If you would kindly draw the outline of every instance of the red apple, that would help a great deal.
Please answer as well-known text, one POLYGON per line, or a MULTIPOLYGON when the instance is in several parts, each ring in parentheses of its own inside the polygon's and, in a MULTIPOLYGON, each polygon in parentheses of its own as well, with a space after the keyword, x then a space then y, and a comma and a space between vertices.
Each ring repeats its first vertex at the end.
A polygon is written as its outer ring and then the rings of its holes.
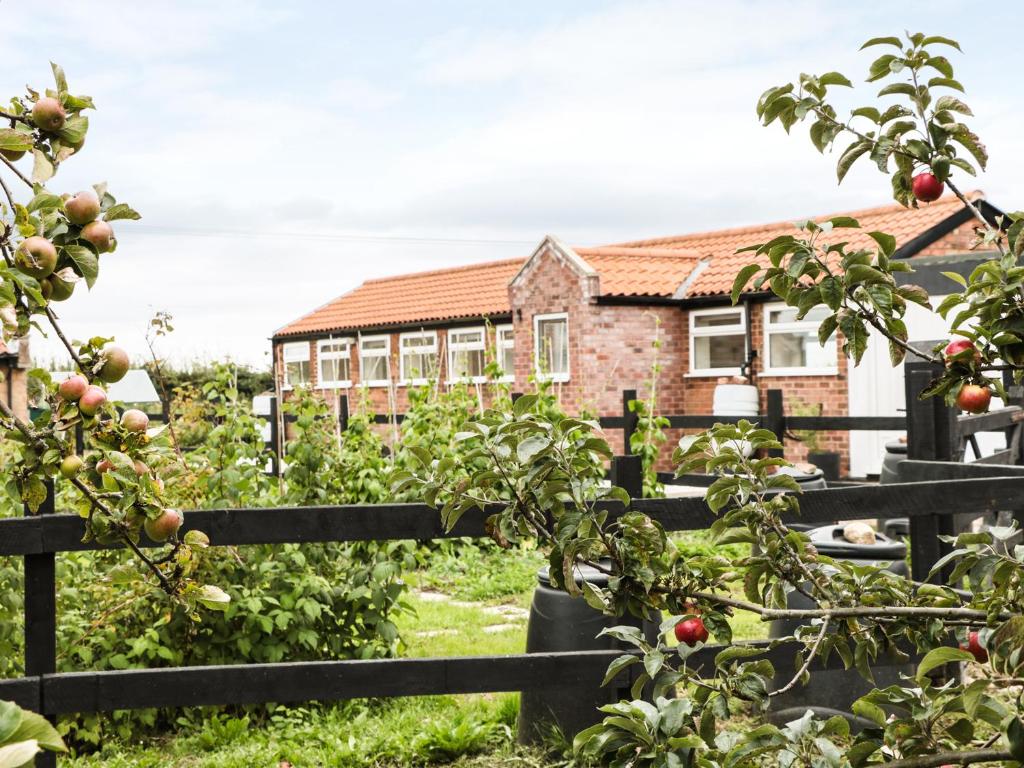
POLYGON ((149 416, 142 411, 137 409, 128 409, 123 414, 120 421, 121 426, 130 432, 142 433, 145 432, 149 424, 149 416))
POLYGON ((95 192, 89 190, 85 190, 68 199, 65 203, 65 210, 68 220, 72 223, 78 225, 85 225, 93 221, 100 215, 100 202, 95 192))
POLYGON ((938 199, 943 193, 944 185, 935 175, 929 172, 924 172, 912 178, 912 191, 916 199, 919 201, 928 203, 938 199))
MULTIPOLYGON (((974 343, 967 339, 954 339, 945 348, 943 354, 947 360, 946 364, 948 368, 952 363, 952 358, 962 354, 969 350, 973 350, 973 356, 970 358, 977 364, 981 362, 981 355, 974 343)), ((960 362, 966 362, 966 358, 961 358, 960 362)))
POLYGON ((43 97, 36 101, 31 112, 33 121, 39 129, 49 132, 54 133, 62 129, 66 120, 66 113, 60 101, 51 97, 43 97))
POLYGON ((674 631, 677 641, 692 647, 699 643, 703 643, 708 640, 709 634, 703 622, 700 618, 690 618, 680 622, 675 626, 674 631))
POLYGON ((108 345, 99 353, 102 364, 96 374, 98 378, 107 383, 115 383, 123 379, 130 367, 129 355, 122 348, 112 345, 108 345))
POLYGON ((97 463, 96 467, 96 471, 101 474, 102 474, 115 468, 113 462, 105 458, 97 463))
POLYGON ((67 401, 76 402, 80 400, 89 387, 89 383, 85 376, 80 374, 76 374, 69 377, 60 383, 58 390, 60 396, 67 401))
POLYGON ((134 460, 134 470, 137 475, 141 476, 149 474, 149 467, 145 463, 140 460, 134 460))
POLYGON ((183 521, 183 516, 178 510, 172 509, 165 509, 157 518, 147 518, 144 524, 145 531, 148 537, 154 541, 159 542, 165 541, 178 531, 183 521))
POLYGON ((970 413, 977 414, 987 412, 992 398, 992 392, 989 388, 975 384, 968 384, 963 386, 956 398, 956 403, 959 408, 970 413))
POLYGON ((80 233, 80 237, 89 242, 94 246, 98 253, 105 253, 113 248, 114 238, 113 230, 110 224, 105 221, 99 220, 95 220, 86 224, 82 229, 80 233))
POLYGON ((79 401, 79 408, 82 413, 87 416, 95 415, 107 401, 107 396, 104 390, 100 387, 94 385, 90 385, 81 397, 79 401))
POLYGON ((980 643, 978 631, 970 631, 968 638, 968 642, 966 646, 961 643, 959 646, 961 650, 965 650, 971 653, 977 662, 984 663, 988 661, 988 652, 980 643))
POLYGON ((58 255, 53 243, 41 236, 31 236, 20 242, 15 252, 15 263, 19 270, 39 280, 43 279, 52 273, 56 267, 58 259, 58 255))

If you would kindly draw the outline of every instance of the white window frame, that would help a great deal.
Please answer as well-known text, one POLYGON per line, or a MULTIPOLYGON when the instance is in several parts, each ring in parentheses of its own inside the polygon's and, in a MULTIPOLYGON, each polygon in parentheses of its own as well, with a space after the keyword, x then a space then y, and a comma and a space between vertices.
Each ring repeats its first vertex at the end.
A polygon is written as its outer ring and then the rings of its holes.
POLYGON ((432 344, 428 346, 417 348, 417 354, 427 354, 436 356, 438 348, 438 339, 436 330, 426 331, 404 332, 399 335, 399 347, 400 385, 420 385, 428 383, 434 379, 422 376, 412 379, 408 378, 405 367, 404 340, 414 338, 419 339, 428 338, 432 339, 432 344))
POLYGON ((539 314, 533 316, 534 365, 537 378, 542 381, 565 382, 570 381, 571 371, 571 349, 569 349, 570 330, 569 323, 569 316, 567 312, 539 314), (566 340, 567 348, 566 371, 558 373, 543 372, 541 366, 541 356, 539 326, 541 322, 550 320, 564 320, 566 329, 566 340))
POLYGON ((451 328, 447 330, 447 349, 448 383, 483 383, 487 381, 486 373, 476 376, 455 376, 454 354, 459 351, 481 351, 483 364, 486 369, 487 361, 486 351, 487 347, 487 335, 485 326, 474 326, 466 327, 451 328), (453 335, 459 333, 480 333, 480 343, 452 342, 453 335))
POLYGON ((364 367, 363 363, 364 357, 383 357, 385 360, 385 372, 390 377, 391 334, 381 334, 379 335, 372 335, 360 336, 359 341, 359 362, 360 384, 370 387, 385 387, 390 385, 390 379, 379 379, 367 380, 363 379, 364 371, 364 367), (385 342, 383 350, 371 350, 371 354, 364 356, 364 346, 367 342, 380 341, 381 339, 385 342))
POLYGON ((743 306, 737 307, 732 306, 725 308, 691 310, 689 314, 689 371, 686 375, 690 377, 725 376, 737 375, 741 374, 741 367, 709 368, 696 368, 696 345, 693 341, 697 338, 727 335, 743 335, 744 341, 744 356, 749 355, 749 342, 747 324, 747 314, 743 306), (696 318, 703 317, 733 314, 739 314, 740 321, 737 325, 700 328, 696 327, 696 318))
POLYGON ((810 331, 817 340, 817 332, 820 322, 813 320, 804 320, 773 324, 769 323, 770 312, 782 309, 796 309, 780 302, 766 303, 763 309, 763 369, 760 375, 765 376, 833 376, 838 374, 838 353, 835 336, 826 343, 826 348, 831 346, 835 365, 823 367, 771 367, 770 346, 770 337, 772 333, 802 332, 810 331))
MULTIPOLYGON (((494 326, 495 336, 495 359, 500 366, 501 362, 503 349, 509 349, 513 350, 513 359, 514 361, 515 340, 513 324, 502 324, 494 326), (512 336, 511 341, 507 341, 502 338, 502 333, 506 331, 511 332, 512 336)), ((515 372, 502 369, 504 375, 499 378, 499 381, 507 383, 513 383, 515 379, 515 372)))
POLYGON ((334 338, 321 339, 317 341, 317 379, 318 387, 323 389, 336 388, 350 388, 352 384, 351 375, 352 363, 351 358, 352 340, 349 336, 348 337, 334 338), (348 360, 349 378, 335 381, 328 380, 324 377, 323 360, 348 360), (344 353, 334 351, 325 353, 324 350, 327 346, 345 344, 344 353))
POLYGON ((309 368, 309 377, 306 383, 308 386, 312 381, 312 368, 310 356, 310 346, 308 341, 295 341, 293 342, 287 342, 281 345, 282 381, 282 390, 289 391, 293 389, 293 385, 288 379, 288 362, 306 362, 309 368), (295 355, 289 355, 289 349, 294 350, 305 350, 295 355))

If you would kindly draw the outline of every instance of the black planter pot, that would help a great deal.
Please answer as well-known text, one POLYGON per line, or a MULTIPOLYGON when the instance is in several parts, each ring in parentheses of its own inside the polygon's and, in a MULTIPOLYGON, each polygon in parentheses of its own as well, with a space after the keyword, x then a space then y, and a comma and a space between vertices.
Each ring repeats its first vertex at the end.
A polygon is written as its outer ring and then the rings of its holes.
POLYGON ((807 458, 808 462, 818 467, 823 473, 826 480, 840 480, 840 453, 832 451, 810 451, 807 458))

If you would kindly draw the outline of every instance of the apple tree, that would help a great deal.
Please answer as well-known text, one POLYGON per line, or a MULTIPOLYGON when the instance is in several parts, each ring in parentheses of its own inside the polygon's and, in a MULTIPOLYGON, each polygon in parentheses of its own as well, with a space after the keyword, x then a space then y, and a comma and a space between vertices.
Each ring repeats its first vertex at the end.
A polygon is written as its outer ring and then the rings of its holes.
MULTIPOLYGON (((417 454, 411 466, 394 475, 394 490, 415 493, 439 508, 448 527, 470 508, 494 510, 487 523, 499 544, 536 537, 550 552, 552 582, 610 615, 667 613, 661 634, 674 631, 678 646, 651 645, 635 627, 617 627, 606 631, 634 649, 609 665, 605 685, 631 666, 640 670, 630 699, 603 707, 604 720, 575 737, 580 758, 619 768, 735 768, 772 765, 841 768, 867 766, 898 768, 1024 762, 1024 610, 1024 546, 1013 546, 1014 527, 956 536, 954 551, 934 567, 933 579, 950 566, 949 583, 918 583, 879 567, 827 558, 782 521, 799 511, 799 488, 792 476, 776 471, 787 462, 769 454, 782 447, 776 435, 749 422, 717 425, 674 454, 680 473, 703 472, 717 476, 706 492, 715 542, 752 544, 749 556, 682 556, 659 523, 631 508, 628 493, 604 484, 604 463, 612 454, 596 423, 546 413, 529 394, 505 410, 493 409, 467 423, 458 435, 461 458, 417 454), (844 718, 817 719, 810 714, 779 728, 760 719, 773 698, 807 682, 814 660, 836 657, 871 680, 871 665, 883 655, 912 652, 921 656, 915 675, 900 684, 874 690, 854 703, 853 711, 871 725, 855 735, 844 718), (805 622, 791 635, 772 642, 793 649, 792 674, 778 674, 762 645, 733 642, 729 619, 742 611, 766 621, 796 619, 805 622), (574 570, 582 563, 609 574, 608 587, 575 583, 574 570), (696 667, 690 659, 711 637, 723 647, 711 665, 696 667), (954 662, 971 667, 963 681, 943 678, 940 670, 954 662), (788 594, 801 592, 812 608, 789 609, 788 594)), ((856 363, 867 346, 869 325, 887 337, 894 365, 910 354, 946 364, 925 395, 939 395, 983 411, 988 401, 967 388, 1001 392, 993 372, 1009 369, 1020 380, 1024 346, 1024 269, 1018 267, 1024 214, 991 223, 957 185, 954 174, 973 174, 988 162, 982 142, 961 120, 970 115, 949 60, 935 49, 959 49, 953 40, 916 34, 868 41, 892 49, 870 66, 868 82, 889 78, 879 97, 899 100, 859 108, 845 121, 828 99, 829 89, 853 84, 835 71, 769 90, 757 104, 764 123, 812 121, 811 140, 823 151, 845 132, 854 136, 839 158, 839 178, 864 155, 890 176, 894 197, 908 207, 934 199, 948 186, 977 220, 978 245, 996 250, 942 307, 964 341, 931 351, 911 347, 903 319, 908 303, 928 304, 924 290, 894 280, 911 265, 895 258, 895 237, 872 231, 873 250, 852 249, 834 234, 859 225, 849 218, 803 223, 801 233, 751 247, 759 260, 736 275, 734 299, 750 284, 768 287, 802 314, 824 304, 831 312, 819 331, 822 342, 841 332, 845 351, 856 363)))
POLYGON ((43 91, 31 90, 0 105, 0 289, 0 337, 5 343, 26 336, 32 327, 58 337, 76 370, 58 386, 45 371, 31 371, 45 391, 41 412, 29 421, 0 401, 0 427, 6 440, 15 446, 14 460, 5 466, 4 491, 34 514, 41 508, 53 480, 73 485, 88 539, 129 548, 140 559, 151 581, 195 615, 199 606, 222 609, 228 596, 216 586, 199 584, 192 577, 209 541, 200 531, 178 536, 183 514, 163 503, 163 482, 153 469, 159 456, 169 450, 168 443, 143 412, 131 409, 119 415, 104 387, 123 379, 129 368, 129 353, 101 335, 73 341, 59 322, 59 303, 93 286, 99 278, 101 264, 117 247, 114 223, 141 218, 129 205, 117 201, 104 182, 74 194, 61 194, 48 187, 64 162, 77 161, 87 139, 92 98, 71 93, 63 69, 53 64, 54 86, 43 91), (163 552, 151 556, 139 545, 143 529, 150 540, 166 545, 163 552), (88 449, 83 456, 76 453, 74 431, 81 426, 88 449))

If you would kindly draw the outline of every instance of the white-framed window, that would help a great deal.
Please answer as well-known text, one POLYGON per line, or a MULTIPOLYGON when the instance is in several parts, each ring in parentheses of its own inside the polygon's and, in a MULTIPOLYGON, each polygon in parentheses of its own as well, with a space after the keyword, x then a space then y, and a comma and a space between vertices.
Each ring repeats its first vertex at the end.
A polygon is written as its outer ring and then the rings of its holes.
POLYGON ((535 364, 538 377, 545 380, 558 381, 568 381, 570 374, 568 319, 567 312, 552 314, 534 315, 535 364))
POLYGON ((283 378, 282 385, 283 389, 291 389, 297 386, 307 386, 310 381, 310 344, 306 341, 285 343, 282 347, 283 378))
POLYGON ((747 356, 746 333, 746 313, 742 306, 718 309, 692 310, 689 317, 690 341, 690 376, 737 375, 747 356))
POLYGON ((319 388, 346 388, 351 386, 351 339, 347 338, 339 339, 322 339, 317 341, 317 375, 319 388))
POLYGON ((830 311, 824 307, 817 307, 809 311, 803 319, 797 320, 798 309, 779 303, 771 303, 764 306, 764 352, 763 375, 834 375, 838 373, 837 350, 834 335, 823 347, 818 340, 817 329, 830 311))
POLYGON ((422 384, 434 378, 437 374, 438 365, 437 354, 437 333, 432 331, 402 333, 399 340, 400 348, 400 379, 402 383, 411 384, 422 384))
POLYGON ((390 382, 390 367, 389 363, 390 351, 390 336, 385 335, 377 336, 361 336, 359 341, 360 375, 361 383, 370 386, 388 386, 390 382))
POLYGON ((512 324, 500 325, 495 327, 496 360, 503 373, 501 380, 507 382, 513 382, 515 369, 514 354, 514 332, 512 324))
POLYGON ((448 380, 453 381, 467 381, 480 382, 486 380, 485 371, 486 364, 485 353, 485 328, 481 327, 469 328, 449 329, 447 336, 448 350, 448 380))

